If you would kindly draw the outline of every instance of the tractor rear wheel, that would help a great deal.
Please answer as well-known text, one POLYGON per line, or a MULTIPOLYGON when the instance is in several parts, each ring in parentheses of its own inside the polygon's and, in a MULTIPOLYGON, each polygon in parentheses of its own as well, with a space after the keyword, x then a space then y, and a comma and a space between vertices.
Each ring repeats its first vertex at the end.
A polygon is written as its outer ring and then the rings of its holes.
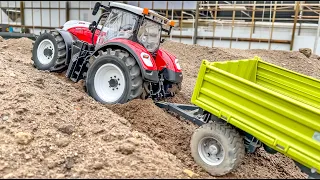
POLYGON ((245 154, 245 148, 244 144, 243 139, 240 135, 235 128, 227 124, 223 124, 218 122, 212 122, 203 125, 196 130, 192 136, 190 145, 191 147, 191 153, 196 163, 199 165, 209 173, 214 176, 221 176, 231 172, 237 168, 240 164, 245 154))
POLYGON ((135 98, 139 98, 142 93, 142 87, 143 81, 141 75, 140 69, 136 61, 128 52, 118 49, 113 50, 109 48, 110 49, 104 50, 100 50, 98 56, 93 56, 93 62, 91 62, 88 71, 85 84, 85 88, 88 94, 96 100, 104 104, 125 103, 135 98))
POLYGON ((66 54, 66 46, 64 40, 60 34, 56 31, 51 31, 48 33, 46 32, 40 35, 36 40, 33 47, 32 56, 32 60, 34 61, 34 65, 37 69, 42 70, 48 70, 54 72, 62 72, 67 67, 66 63, 65 63, 67 59, 66 54))

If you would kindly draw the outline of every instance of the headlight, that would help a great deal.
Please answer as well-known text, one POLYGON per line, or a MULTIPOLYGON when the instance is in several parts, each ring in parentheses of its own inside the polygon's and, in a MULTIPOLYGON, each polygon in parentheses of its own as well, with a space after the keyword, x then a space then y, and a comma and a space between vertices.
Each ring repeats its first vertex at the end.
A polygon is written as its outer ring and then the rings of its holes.
POLYGON ((142 52, 141 55, 140 55, 145 65, 149 67, 153 67, 153 65, 151 61, 150 56, 146 53, 142 52))
POLYGON ((176 59, 175 58, 175 63, 178 70, 181 70, 181 67, 178 61, 180 60, 176 59))

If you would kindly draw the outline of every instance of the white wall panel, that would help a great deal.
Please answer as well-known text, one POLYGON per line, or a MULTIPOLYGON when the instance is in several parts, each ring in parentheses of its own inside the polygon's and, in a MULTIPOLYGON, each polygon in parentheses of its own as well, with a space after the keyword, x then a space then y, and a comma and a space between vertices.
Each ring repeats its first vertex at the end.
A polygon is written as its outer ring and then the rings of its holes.
POLYGON ((41 15, 42 19, 42 26, 46 26, 46 27, 50 26, 50 16, 49 18, 50 10, 48 9, 41 9, 41 11, 42 17, 41 15))
POLYGON ((41 1, 41 7, 44 8, 49 8, 49 4, 51 9, 51 6, 50 1, 41 1))
POLYGON ((9 1, 0 1, 1 5, 1 7, 8 7, 9 5, 9 1))
POLYGON ((50 1, 51 8, 58 8, 59 6, 59 1, 50 1))
POLYGON ((138 1, 129 1, 128 3, 129 5, 138 6, 138 1))
POLYGON ((71 9, 69 12, 69 16, 70 20, 79 20, 81 17, 79 11, 80 10, 71 9))
MULTIPOLYGON (((59 10, 55 9, 57 10, 51 10, 51 26, 53 27, 57 27, 62 26, 59 24, 64 24, 64 22, 59 22, 59 10)), ((61 17, 61 12, 60 15, 61 17)))
MULTIPOLYGON (((25 18, 25 25, 30 26, 45 26, 58 27, 63 25, 66 21, 66 1, 41 1, 41 6, 44 8, 57 8, 60 6, 61 10, 55 9, 40 9, 40 1, 24 1, 26 9, 24 10, 25 18), (32 7, 36 9, 27 9, 32 7)), ((313 49, 315 41, 315 34, 317 30, 317 25, 302 24, 300 35, 298 33, 299 24, 297 24, 297 28, 293 50, 297 50, 300 48, 309 48, 313 49)), ((90 5, 93 8, 96 1, 73 1, 69 1, 70 13, 70 20, 83 20, 88 21, 97 20, 98 16, 92 16, 89 10, 90 5), (71 9, 74 8, 80 8, 88 8, 86 9, 71 9)), ((291 40, 292 24, 282 25, 280 26, 275 23, 272 39, 281 40, 291 40)), ((270 39, 271 24, 258 27, 260 22, 256 22, 255 32, 252 34, 252 38, 270 39)), ((233 32, 233 38, 249 38, 251 29, 250 25, 238 27, 236 23, 233 32)), ((232 28, 230 24, 226 24, 222 26, 218 23, 216 27, 215 34, 216 37, 230 37, 232 28)), ((200 36, 213 37, 212 26, 208 27, 199 27, 198 34, 200 36)), ((20 1, 0 1, 0 7, 19 8, 20 6, 20 1)), ((290 45, 288 44, 271 43, 271 50, 289 50, 290 45)), ((232 48, 247 49, 249 46, 249 42, 233 41, 232 44, 232 48)), ((268 43, 251 42, 251 49, 268 49, 269 45, 268 43)), ((182 1, 168 1, 168 9, 182 9, 182 1)), ((214 47, 222 47, 229 48, 230 44, 230 41, 214 40, 214 47)), ((166 9, 167 1, 154 1, 154 9, 166 9)), ((184 1, 183 9, 195 9, 196 5, 196 1, 184 1)), ((11 22, 3 11, 0 12, 0 23, 7 23, 16 24, 16 22, 11 22)), ((212 46, 212 40, 204 39, 198 39, 197 44, 210 47, 212 46)), ((140 1, 140 7, 152 8, 152 1, 140 1)), ((193 28, 184 28, 181 35, 193 35, 193 28)), ((192 43, 192 39, 185 39, 173 38, 172 40, 188 44, 192 43)), ((180 35, 180 30, 176 27, 172 33, 174 35, 180 35)), ((137 6, 139 1, 128 1, 128 4, 137 6)), ((35 28, 34 33, 39 34, 42 29, 35 28)), ((320 44, 315 53, 320 55, 320 44)), ((106 5, 111 1, 100 1, 102 4, 106 5)), ((319 37, 317 40, 320 43, 319 37)))
POLYGON ((33 18, 33 24, 35 26, 40 26, 41 25, 40 10, 41 9, 35 9, 31 10, 33 11, 33 17, 31 15, 31 18, 33 18))
POLYGON ((169 1, 168 5, 168 9, 173 9, 171 8, 176 9, 182 9, 182 1, 169 1))
POLYGON ((72 8, 79 8, 80 6, 80 5, 79 1, 70 1, 69 3, 69 7, 72 8))
POLYGON ((167 3, 167 1, 154 1, 154 8, 159 9, 166 9, 167 3))
POLYGON ((152 1, 140 1, 140 7, 144 8, 148 8, 151 9, 152 7, 152 1))

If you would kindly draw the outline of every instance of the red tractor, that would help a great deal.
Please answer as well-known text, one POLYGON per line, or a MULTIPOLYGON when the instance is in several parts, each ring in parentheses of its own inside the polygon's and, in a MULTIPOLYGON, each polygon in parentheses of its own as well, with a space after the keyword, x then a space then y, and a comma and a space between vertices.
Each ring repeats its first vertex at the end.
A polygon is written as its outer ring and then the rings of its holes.
POLYGON ((62 72, 66 70, 66 77, 70 78, 72 81, 77 82, 83 79, 85 88, 87 93, 96 100, 105 104, 124 103, 136 98, 147 99, 145 98, 161 99, 175 94, 181 90, 181 83, 183 78, 180 66, 176 57, 163 49, 159 48, 160 44, 164 41, 161 37, 162 32, 170 33, 175 23, 147 8, 142 8, 120 3, 112 2, 106 7, 97 1, 92 13, 95 16, 100 8, 104 10, 98 20, 91 23, 83 21, 69 21, 60 29, 41 34, 35 41, 32 54, 32 59, 36 68, 40 70, 48 70, 51 72, 62 72))

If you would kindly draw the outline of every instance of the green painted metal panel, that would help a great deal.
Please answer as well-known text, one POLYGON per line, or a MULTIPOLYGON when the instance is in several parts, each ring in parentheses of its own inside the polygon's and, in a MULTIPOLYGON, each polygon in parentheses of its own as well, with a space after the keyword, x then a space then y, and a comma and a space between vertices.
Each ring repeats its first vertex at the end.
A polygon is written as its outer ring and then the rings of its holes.
POLYGON ((227 61, 225 62, 215 62, 211 63, 205 60, 202 62, 192 97, 191 102, 218 117, 227 121, 231 124, 251 134, 267 145, 308 167, 317 169, 320 173, 320 81, 316 79, 282 68, 263 61, 260 58, 256 57, 252 59, 227 61))

